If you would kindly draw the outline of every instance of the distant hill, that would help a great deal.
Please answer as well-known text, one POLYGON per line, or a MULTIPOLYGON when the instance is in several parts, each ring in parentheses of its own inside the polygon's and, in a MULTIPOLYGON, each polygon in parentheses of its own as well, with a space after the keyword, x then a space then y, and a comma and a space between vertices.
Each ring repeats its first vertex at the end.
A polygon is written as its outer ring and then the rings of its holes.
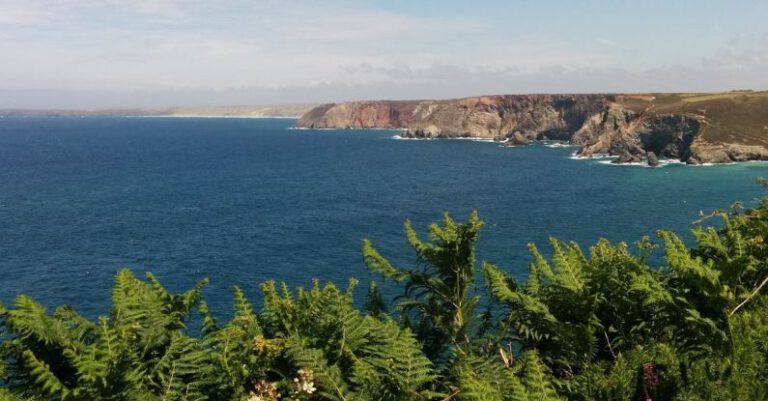
POLYGON ((115 109, 73 110, 67 109, 8 109, 0 110, 0 116, 48 116, 52 117, 59 116, 158 116, 181 117, 237 117, 241 118, 276 117, 299 117, 316 106, 312 104, 293 104, 290 105, 229 106, 191 107, 149 108, 115 109))
POLYGON ((752 160, 768 160, 768 92, 734 91, 719 93, 579 94, 504 95, 484 96, 445 100, 388 101, 363 101, 321 105, 307 112, 297 122, 297 127, 318 128, 385 128, 404 129, 403 136, 417 138, 477 137, 494 139, 509 145, 523 145, 533 140, 548 139, 564 140, 580 146, 579 154, 588 157, 598 154, 613 155, 618 163, 645 162, 654 165, 661 158, 674 158, 689 164, 712 163, 752 160))

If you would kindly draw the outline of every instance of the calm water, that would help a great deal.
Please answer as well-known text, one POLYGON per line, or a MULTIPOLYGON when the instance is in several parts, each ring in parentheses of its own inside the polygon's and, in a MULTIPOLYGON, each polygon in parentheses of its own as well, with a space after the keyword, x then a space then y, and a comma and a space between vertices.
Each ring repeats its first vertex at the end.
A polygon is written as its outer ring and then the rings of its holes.
POLYGON ((748 201, 762 193, 754 183, 757 176, 768 176, 768 165, 753 164, 707 167, 670 166, 658 169, 611 166, 568 158, 574 149, 536 145, 524 148, 502 148, 495 144, 465 141, 404 141, 391 139, 392 131, 290 131, 293 120, 122 118, 0 118, 0 298, 6 303, 19 293, 29 293, 50 306, 69 303, 90 316, 106 312, 113 273, 126 265, 140 273, 149 269, 171 288, 180 291, 204 276, 212 279, 206 295, 216 312, 229 310, 231 286, 240 283, 254 299, 258 295, 256 284, 269 279, 284 280, 293 285, 307 285, 313 277, 344 282, 348 277, 369 278, 360 256, 361 238, 370 237, 385 255, 402 264, 414 262, 402 234, 402 222, 409 217, 421 231, 447 211, 462 219, 475 207, 487 224, 480 241, 480 255, 519 275, 526 271, 528 241, 544 244, 549 235, 587 245, 599 238, 635 240, 662 227, 685 233, 700 211, 729 205, 734 200, 748 201))

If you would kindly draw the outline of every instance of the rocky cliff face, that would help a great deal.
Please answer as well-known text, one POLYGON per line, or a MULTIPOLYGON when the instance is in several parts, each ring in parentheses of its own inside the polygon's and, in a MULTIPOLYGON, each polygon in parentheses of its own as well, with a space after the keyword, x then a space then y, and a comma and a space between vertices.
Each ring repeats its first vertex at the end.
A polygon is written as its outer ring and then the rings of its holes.
POLYGON ((395 129, 408 127, 420 119, 427 110, 437 102, 431 101, 363 101, 321 105, 304 114, 298 121, 296 126, 302 128, 341 128, 345 129, 384 128, 395 129))
POLYGON ((421 138, 443 138, 466 137, 491 138, 501 140, 513 137, 516 132, 531 140, 548 138, 566 140, 581 126, 588 117, 605 109, 610 102, 611 97, 602 95, 548 95, 508 96, 486 96, 444 101, 385 101, 351 102, 319 106, 298 119, 297 127, 312 128, 400 128, 407 129, 403 136, 421 138))
POLYGON ((706 109, 692 109, 687 98, 678 105, 665 96, 663 107, 657 108, 655 95, 501 95, 438 101, 368 101, 323 105, 313 109, 299 119, 296 126, 308 128, 381 128, 404 129, 402 136, 416 138, 446 138, 467 137, 490 138, 511 145, 523 145, 535 140, 548 139, 568 141, 581 146, 577 154, 587 157, 605 154, 617 157, 616 162, 647 162, 652 165, 657 164, 659 158, 674 158, 691 164, 754 160, 768 160, 768 142, 740 141, 733 134, 734 141, 719 141, 706 138, 702 133, 714 123, 707 118, 706 109))
POLYGON ((657 157, 687 161, 691 156, 691 144, 701 130, 702 123, 698 118, 684 115, 661 115, 649 117, 640 115, 628 110, 613 107, 601 114, 595 115, 580 129, 571 138, 571 142, 582 145, 577 154, 589 157, 600 154, 618 156, 620 161, 633 162, 641 162, 650 153, 657 157))

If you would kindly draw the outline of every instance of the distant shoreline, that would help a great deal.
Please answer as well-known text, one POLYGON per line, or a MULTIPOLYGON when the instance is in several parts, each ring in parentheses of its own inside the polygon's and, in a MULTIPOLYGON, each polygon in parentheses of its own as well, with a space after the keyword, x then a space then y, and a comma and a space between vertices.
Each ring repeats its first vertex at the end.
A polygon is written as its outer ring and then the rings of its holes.
POLYGON ((223 106, 193 107, 136 108, 88 109, 0 109, 0 117, 154 117, 183 118, 274 118, 297 119, 317 105, 313 104, 289 104, 286 105, 223 106))
MULTIPOLYGON (((289 119, 297 120, 301 117, 300 115, 296 116, 263 116, 229 115, 146 115, 124 116, 115 115, 110 117, 137 118, 193 118, 216 119, 289 119)), ((93 116, 85 116, 89 118, 93 116)))
POLYGON ((24 115, 0 114, 0 119, 7 118, 166 118, 189 119, 197 118, 200 119, 272 119, 295 120, 299 119, 301 116, 242 116, 220 115, 197 116, 191 115, 74 115, 56 115, 52 114, 48 115, 24 115))

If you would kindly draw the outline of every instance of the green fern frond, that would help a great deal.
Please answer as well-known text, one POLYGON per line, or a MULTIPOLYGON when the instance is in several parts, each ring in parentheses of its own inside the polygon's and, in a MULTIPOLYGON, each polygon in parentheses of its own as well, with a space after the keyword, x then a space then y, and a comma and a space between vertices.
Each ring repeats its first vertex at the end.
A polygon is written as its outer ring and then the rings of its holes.
POLYGON ((563 249, 563 245, 555 239, 551 238, 550 243, 553 250, 554 274, 551 280, 553 283, 571 291, 577 292, 582 291, 585 285, 583 277, 583 272, 587 261, 579 248, 573 244, 563 249))
POLYGON ((27 350, 23 352, 24 362, 30 370, 30 374, 34 377, 35 384, 40 385, 39 389, 44 393, 52 397, 57 398, 57 397, 66 398, 70 393, 70 389, 62 383, 58 377, 50 370, 49 365, 39 360, 32 352, 27 350))
POLYGON ((535 244, 529 242, 528 247, 529 251, 534 258, 536 270, 543 278, 547 280, 551 280, 554 278, 554 274, 552 268, 546 260, 541 254, 535 244))
POLYGON ((384 279, 392 279, 398 282, 403 281, 407 276, 408 274, 392 266, 388 260, 387 260, 375 249, 370 241, 366 239, 363 242, 363 250, 362 250, 364 262, 368 268, 374 273, 381 274, 384 279))
POLYGON ((341 401, 354 400, 354 393, 350 391, 342 376, 340 369, 336 366, 330 366, 324 356, 322 351, 305 346, 300 339, 294 338, 290 338, 287 342, 287 355, 298 367, 305 369, 309 369, 313 372, 317 382, 319 393, 323 396, 330 400, 337 401, 341 401))
POLYGON ((715 287, 719 282, 719 272, 713 268, 712 262, 706 262, 699 258, 694 258, 690 255, 690 251, 679 237, 670 231, 659 231, 659 237, 664 241, 667 265, 676 273, 685 279, 702 280, 710 286, 715 287))
POLYGON ((547 373, 546 366, 542 364, 536 352, 534 351, 528 351, 522 355, 523 365, 523 375, 522 382, 529 394, 528 399, 535 400, 557 401, 565 399, 558 395, 555 387, 551 378, 547 373))

